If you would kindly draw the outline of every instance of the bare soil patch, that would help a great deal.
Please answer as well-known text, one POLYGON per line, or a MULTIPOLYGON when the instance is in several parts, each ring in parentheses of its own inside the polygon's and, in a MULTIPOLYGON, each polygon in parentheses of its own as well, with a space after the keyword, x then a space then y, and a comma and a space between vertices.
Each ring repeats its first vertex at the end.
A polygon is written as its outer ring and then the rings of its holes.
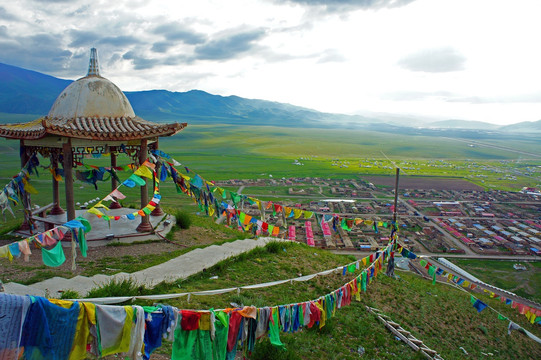
MULTIPOLYGON (((458 191, 462 190, 479 191, 484 191, 482 187, 463 179, 454 179, 422 177, 401 177, 399 181, 399 189, 436 190, 454 190, 458 191)), ((370 182, 376 185, 395 187, 395 177, 387 176, 363 176, 363 180, 370 182)))
MULTIPOLYGON (((172 241, 158 241, 150 243, 135 243, 123 246, 111 246, 89 247, 86 258, 82 256, 77 247, 76 270, 71 271, 71 245, 63 248, 67 260, 59 267, 48 267, 43 264, 41 252, 35 245, 31 245, 32 254, 28 263, 24 261, 23 256, 16 258, 11 262, 7 259, 0 259, 0 279, 4 282, 37 282, 56 276, 70 278, 79 275, 88 275, 93 272, 95 273, 112 274, 120 271, 124 271, 123 266, 128 266, 136 262, 140 263, 150 261, 152 257, 165 256, 171 252, 185 249, 194 246, 208 245, 225 240, 230 239, 232 235, 193 225, 188 229, 177 230, 173 235, 172 241)), ((12 243, 14 240, 0 240, 0 246, 12 243)))

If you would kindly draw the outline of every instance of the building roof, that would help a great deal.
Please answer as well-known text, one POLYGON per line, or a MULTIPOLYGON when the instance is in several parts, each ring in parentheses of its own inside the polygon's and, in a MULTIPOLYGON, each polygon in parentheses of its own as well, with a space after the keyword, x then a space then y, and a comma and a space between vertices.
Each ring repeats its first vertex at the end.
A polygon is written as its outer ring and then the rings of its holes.
POLYGON ((80 117, 69 119, 60 119, 45 117, 21 124, 10 124, 0 125, 0 136, 5 138, 34 140, 42 138, 48 135, 53 135, 74 138, 117 141, 149 138, 174 135, 186 127, 187 123, 158 124, 136 117, 80 117))
POLYGON ((42 138, 48 135, 97 140, 131 140, 174 135, 188 125, 183 123, 159 124, 144 120, 136 116, 128 99, 120 89, 110 81, 100 76, 96 49, 92 49, 88 73, 86 76, 72 83, 62 91, 51 108, 47 116, 25 123, 0 125, 0 136, 5 138, 34 140, 42 138))

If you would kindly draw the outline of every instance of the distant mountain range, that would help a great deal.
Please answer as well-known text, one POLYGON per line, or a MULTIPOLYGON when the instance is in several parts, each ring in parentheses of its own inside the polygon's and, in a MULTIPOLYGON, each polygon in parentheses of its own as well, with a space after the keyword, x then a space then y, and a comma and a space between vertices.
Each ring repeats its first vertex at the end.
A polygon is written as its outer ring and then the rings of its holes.
MULTIPOLYGON (((451 129, 461 132, 472 130, 512 132, 541 132, 541 120, 534 122, 525 122, 504 126, 481 122, 460 120, 449 120, 434 122, 391 114, 377 114, 368 116, 325 113, 293 105, 263 100, 249 99, 236 96, 220 96, 197 90, 185 92, 174 92, 163 90, 152 90, 148 91, 125 92, 136 114, 148 120, 160 122, 167 121, 183 121, 193 124, 223 123, 227 124, 264 125, 291 127, 335 128, 361 128, 380 131, 388 125, 387 131, 397 131, 397 129, 410 133, 414 133, 425 130, 429 133, 439 129, 451 129)), ((62 90, 72 82, 14 66, 0 63, 0 121, 5 123, 24 121, 47 114, 55 100, 62 90)))

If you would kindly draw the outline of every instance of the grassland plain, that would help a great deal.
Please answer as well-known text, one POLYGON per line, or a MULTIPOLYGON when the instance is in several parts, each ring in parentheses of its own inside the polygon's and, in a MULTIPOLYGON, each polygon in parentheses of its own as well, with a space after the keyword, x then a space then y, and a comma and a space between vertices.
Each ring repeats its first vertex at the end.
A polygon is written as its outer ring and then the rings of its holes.
MULTIPOLYGON (((396 165, 404 169, 409 176, 444 176, 464 178, 487 188, 488 184, 513 189, 515 184, 534 185, 539 181, 538 173, 527 175, 516 175, 512 180, 506 179, 496 169, 512 171, 541 165, 541 159, 529 159, 525 156, 510 151, 479 146, 471 147, 466 143, 445 138, 382 133, 372 131, 350 130, 281 128, 268 126, 214 125, 191 125, 174 137, 161 139, 160 148, 208 179, 219 180, 234 178, 279 177, 303 177, 350 178, 364 174, 393 176, 396 165), (348 166, 333 166, 333 159, 348 162, 348 166), (292 165, 293 159, 309 158, 302 161, 303 166, 292 165)), ((0 138, 0 178, 10 179, 20 167, 18 142, 0 138)), ((507 147, 541 153, 538 139, 524 136, 511 138, 504 143, 507 147)), ((87 164, 108 166, 108 158, 84 160, 87 164)), ((127 163, 129 159, 119 156, 119 164, 127 163)), ((49 176, 42 177, 48 180, 49 176)))
POLYGON ((495 286, 515 293, 520 296, 531 299, 541 304, 541 263, 537 262, 521 262, 528 270, 515 270, 512 266, 518 262, 514 261, 485 260, 473 259, 450 259, 450 261, 461 267, 465 270, 475 275, 478 279, 495 286))
MULTIPOLYGON (((479 359, 484 358, 483 353, 492 353, 496 359, 533 359, 541 357, 541 346, 518 332, 507 335, 507 321, 498 320, 497 314, 489 310, 479 313, 471 306, 469 294, 444 284, 433 285, 428 281, 410 273, 399 272, 399 279, 391 279, 382 274, 368 286, 368 291, 362 294, 360 302, 353 301, 351 305, 338 310, 322 329, 313 328, 294 334, 279 334, 287 349, 282 351, 271 346, 266 339, 256 345, 256 352, 249 358, 258 359, 422 359, 419 355, 397 339, 365 309, 366 305, 378 308, 430 347, 436 350, 446 359, 464 359, 464 354, 459 347, 464 347, 469 354, 468 358, 479 359), (358 351, 365 352, 361 357, 358 351)), ((351 258, 298 244, 272 243, 266 246, 224 261, 190 278, 170 284, 159 284, 155 289, 143 293, 162 293, 217 289, 260 283, 304 275, 349 263, 351 258)), ((255 290, 243 290, 239 295, 235 292, 214 296, 195 296, 169 300, 170 304, 180 308, 201 309, 232 307, 231 302, 241 305, 270 306, 300 302, 317 298, 340 287, 355 275, 336 274, 318 277, 308 282, 286 284, 255 290)), ((528 323, 525 317, 515 310, 481 294, 475 295, 513 321, 539 335, 539 327, 528 323)), ((172 344, 165 344, 158 353, 170 354, 172 344)), ((151 302, 140 301, 141 305, 151 302)))

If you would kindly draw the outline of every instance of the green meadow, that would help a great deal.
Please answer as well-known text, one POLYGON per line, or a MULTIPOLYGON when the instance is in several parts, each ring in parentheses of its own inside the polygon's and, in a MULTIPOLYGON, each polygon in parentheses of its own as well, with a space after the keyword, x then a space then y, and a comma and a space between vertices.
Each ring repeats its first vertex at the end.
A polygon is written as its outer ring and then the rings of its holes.
MULTIPOLYGON (((209 180, 297 177, 348 178, 358 178, 364 175, 377 175, 394 176, 396 165, 402 169, 402 176, 424 176, 466 179, 487 189, 518 190, 524 186, 535 186, 541 183, 541 157, 536 157, 531 154, 541 154, 541 143, 535 135, 510 135, 505 138, 483 139, 482 144, 492 144, 498 148, 470 144, 464 139, 454 139, 438 137, 358 130, 287 128, 267 126, 213 125, 190 125, 176 136, 160 139, 160 149, 167 153, 196 173, 209 180), (293 165, 295 159, 304 165, 293 165)), ((0 139, 0 179, 6 184, 20 170, 19 141, 0 139)), ((51 202, 51 177, 47 169, 41 169, 39 177, 32 176, 32 184, 40 193, 32 196, 33 203, 42 206, 51 202)), ((76 181, 75 200, 83 203, 91 199, 104 197, 111 189, 109 182, 100 182, 96 191, 93 185, 76 181)), ((161 185, 165 203, 172 206, 178 205, 185 195, 177 195, 173 185, 168 181, 161 185)), ((251 188, 254 193, 264 195, 287 196, 287 187, 273 189, 251 188)), ((127 196, 126 204, 137 207, 138 189, 123 189, 127 196)), ((86 165, 109 166, 109 159, 105 157, 99 159, 84 159, 86 165)), ((119 156, 118 164, 122 165, 131 162, 128 157, 119 156)), ((129 173, 119 173, 121 179, 127 178, 129 173)), ((50 160, 42 159, 42 165, 47 166, 50 160)), ((63 184, 61 184, 61 198, 63 198, 63 184)))

